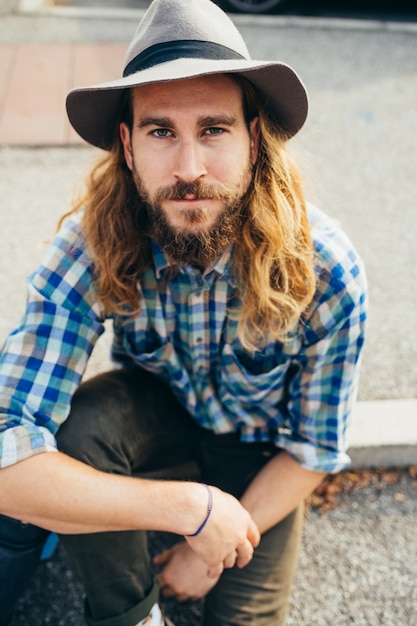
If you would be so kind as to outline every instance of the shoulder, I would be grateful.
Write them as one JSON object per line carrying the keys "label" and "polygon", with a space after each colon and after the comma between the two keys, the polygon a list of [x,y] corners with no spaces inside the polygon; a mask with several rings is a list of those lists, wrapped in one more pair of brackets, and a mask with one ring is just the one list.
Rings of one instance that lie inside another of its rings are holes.
{"label": "shoulder", "polygon": [[328,317],[328,323],[336,323],[357,314],[366,309],[367,291],[367,282],[365,268],[361,257],[350,238],[339,224],[315,206],[309,204],[308,211],[314,248],[315,259],[316,291],[308,313],[311,321],[315,314],[320,319],[319,326],[326,326],[326,314]]}
{"label": "shoulder", "polygon": [[88,253],[86,242],[82,227],[82,212],[76,212],[65,219],[55,236],[49,244],[45,254],[40,265],[30,278],[30,282],[42,296],[62,306],[74,308],[85,314],[92,308],[99,310],[101,307],[98,302],[94,273],[94,264]]}
{"label": "shoulder", "polygon": [[82,211],[77,211],[64,219],[54,237],[51,239],[43,257],[41,266],[50,270],[62,272],[66,269],[81,272],[92,270],[93,262],[88,253],[86,239],[83,232],[82,225]]}
{"label": "shoulder", "polygon": [[353,243],[349,237],[338,222],[316,207],[312,205],[308,205],[308,212],[316,259],[319,266],[324,266],[336,276],[338,271],[347,272],[351,271],[356,275],[363,267],[363,263],[361,258]]}
{"label": "shoulder", "polygon": [[86,255],[86,242],[82,228],[82,211],[78,211],[78,212],[71,214],[63,220],[58,231],[52,240],[48,250],[50,254],[55,254],[59,256],[66,255],[75,259],[80,257]]}
{"label": "shoulder", "polygon": [[316,207],[309,205],[308,209],[314,248],[316,277],[329,283],[329,287],[335,291],[344,289],[348,284],[356,285],[359,289],[366,289],[366,278],[364,264],[352,241],[338,223]]}

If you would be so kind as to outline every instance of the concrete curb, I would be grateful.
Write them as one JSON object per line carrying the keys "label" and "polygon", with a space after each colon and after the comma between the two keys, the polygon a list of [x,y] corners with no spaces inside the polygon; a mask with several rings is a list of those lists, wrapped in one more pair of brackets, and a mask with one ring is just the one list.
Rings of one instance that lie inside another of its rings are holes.
{"label": "concrete curb", "polygon": [[354,410],[350,440],[349,454],[352,460],[352,467],[356,468],[379,467],[404,467],[417,464],[417,399],[403,399],[399,400],[365,401],[357,403]]}

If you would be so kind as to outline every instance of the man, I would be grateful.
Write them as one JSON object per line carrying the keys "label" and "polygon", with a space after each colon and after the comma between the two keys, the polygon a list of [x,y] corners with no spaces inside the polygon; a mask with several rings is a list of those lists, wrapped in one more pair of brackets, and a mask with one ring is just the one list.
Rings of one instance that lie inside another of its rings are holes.
{"label": "man", "polygon": [[[16,597],[34,569],[48,529],[59,532],[70,561],[86,588],[86,623],[93,625],[129,626],[171,623],[161,615],[159,600],[173,595],[180,601],[205,597],[205,626],[283,624],[296,562],[302,519],[302,503],[328,472],[337,472],[348,464],[346,431],[355,394],[366,312],[366,285],[362,264],[348,238],[323,213],[306,203],[298,171],[289,154],[287,141],[302,127],[308,111],[305,89],[294,71],[283,63],[252,61],[239,34],[227,16],[209,0],[154,0],[137,30],[127,54],[123,79],[71,92],[66,102],[70,121],[83,138],[107,152],[89,177],[86,195],[65,219],[43,262],[30,278],[27,311],[19,327],[6,339],[1,360],[2,454],[0,505],[2,623],[6,623]],[[119,368],[80,384],[91,352],[107,318],[113,319],[114,337],[112,355]],[[185,538],[155,558],[159,573],[154,578],[146,544],[146,530],[169,531]]]}

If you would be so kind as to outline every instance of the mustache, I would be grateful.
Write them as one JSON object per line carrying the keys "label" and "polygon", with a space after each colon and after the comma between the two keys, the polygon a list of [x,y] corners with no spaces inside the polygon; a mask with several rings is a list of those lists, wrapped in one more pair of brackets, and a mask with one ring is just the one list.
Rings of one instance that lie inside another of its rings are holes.
{"label": "mustache", "polygon": [[154,200],[158,203],[164,200],[183,200],[188,196],[192,195],[196,199],[217,199],[227,201],[230,199],[231,195],[224,187],[220,186],[211,185],[200,181],[196,181],[188,183],[183,181],[177,181],[174,185],[159,189]]}

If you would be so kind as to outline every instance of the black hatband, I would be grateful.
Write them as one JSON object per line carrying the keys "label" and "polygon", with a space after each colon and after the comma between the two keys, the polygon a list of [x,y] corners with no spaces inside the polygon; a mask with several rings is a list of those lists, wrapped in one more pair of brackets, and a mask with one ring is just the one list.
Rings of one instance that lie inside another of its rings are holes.
{"label": "black hatband", "polygon": [[182,58],[197,58],[218,60],[245,59],[244,57],[235,51],[223,45],[212,42],[193,40],[178,40],[164,43],[156,44],[143,51],[131,60],[124,69],[123,76],[125,77],[137,72],[147,69],[158,64]]}

